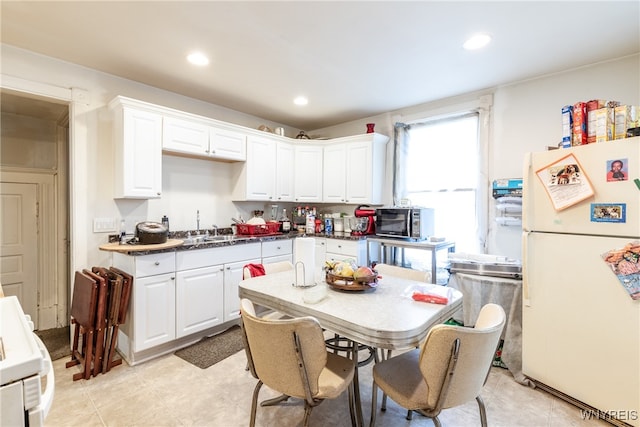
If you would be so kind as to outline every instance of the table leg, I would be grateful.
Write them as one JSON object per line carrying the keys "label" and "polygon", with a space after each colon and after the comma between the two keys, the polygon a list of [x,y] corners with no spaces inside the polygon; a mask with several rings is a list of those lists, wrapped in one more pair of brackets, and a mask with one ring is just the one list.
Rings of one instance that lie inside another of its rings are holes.
{"label": "table leg", "polygon": [[360,426],[364,426],[364,422],[362,408],[361,398],[360,393],[358,373],[358,355],[359,345],[356,341],[351,341],[352,346],[351,350],[352,358],[355,364],[354,375],[353,384],[354,382],[354,388],[356,416],[356,424]]}

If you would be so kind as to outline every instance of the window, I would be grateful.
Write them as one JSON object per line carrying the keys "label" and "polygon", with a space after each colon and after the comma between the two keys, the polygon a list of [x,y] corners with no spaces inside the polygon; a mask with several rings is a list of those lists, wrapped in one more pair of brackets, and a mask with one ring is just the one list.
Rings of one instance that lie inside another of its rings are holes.
{"label": "window", "polygon": [[[487,234],[486,217],[487,206],[486,173],[484,166],[485,159],[482,140],[487,131],[482,126],[482,110],[430,120],[426,119],[416,121],[409,125],[398,123],[396,127],[396,151],[394,187],[394,199],[396,203],[403,198],[409,199],[412,205],[433,208],[435,212],[435,235],[456,242],[456,252],[483,253]],[[404,263],[416,268],[431,269],[424,251],[406,250]]]}
{"label": "window", "polygon": [[435,208],[435,230],[437,235],[455,241],[458,251],[477,253],[479,249],[477,239],[477,200],[479,177],[478,114],[473,114],[468,116],[410,126],[407,146],[405,195],[414,205]]}

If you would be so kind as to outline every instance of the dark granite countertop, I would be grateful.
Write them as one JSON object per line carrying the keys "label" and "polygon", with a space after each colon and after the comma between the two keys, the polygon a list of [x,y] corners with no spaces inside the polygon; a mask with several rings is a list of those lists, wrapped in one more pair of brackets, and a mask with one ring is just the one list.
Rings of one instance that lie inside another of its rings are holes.
{"label": "dark granite countertop", "polygon": [[353,236],[349,233],[338,232],[330,234],[308,234],[295,232],[265,236],[236,236],[232,239],[230,234],[222,233],[219,236],[229,236],[229,240],[207,241],[200,241],[196,243],[190,243],[187,239],[187,232],[173,232],[168,234],[170,239],[184,239],[185,243],[177,247],[162,249],[153,249],[146,251],[138,249],[129,251],[123,250],[117,251],[125,254],[135,256],[169,252],[187,251],[247,244],[287,239],[291,239],[299,237],[313,237],[356,241],[362,240],[366,240],[367,236]]}

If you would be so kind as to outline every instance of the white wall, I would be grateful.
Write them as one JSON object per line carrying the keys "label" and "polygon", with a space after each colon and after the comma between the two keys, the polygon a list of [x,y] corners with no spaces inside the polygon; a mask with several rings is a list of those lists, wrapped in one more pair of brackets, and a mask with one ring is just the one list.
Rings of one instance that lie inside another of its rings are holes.
{"label": "white wall", "polygon": [[[76,107],[71,116],[71,176],[74,205],[72,216],[72,269],[110,262],[107,254],[96,249],[106,241],[106,235],[92,233],[92,219],[96,217],[126,217],[130,228],[136,219],[158,220],[165,214],[170,217],[172,229],[195,229],[195,211],[200,210],[202,228],[214,224],[224,226],[240,210],[263,209],[264,205],[247,203],[234,205],[230,199],[229,165],[224,163],[163,156],[163,199],[148,201],[114,201],[112,197],[113,162],[110,120],[106,105],[117,94],[253,128],[263,124],[272,127],[281,125],[252,116],[43,56],[2,44],[2,75],[21,78],[36,85],[65,88],[80,88],[87,91],[87,100]],[[560,109],[564,105],[596,98],[617,100],[623,103],[640,105],[639,55],[496,88],[494,92],[493,122],[490,140],[489,179],[522,176],[522,155],[529,151],[539,151],[560,141]],[[473,98],[477,94],[469,94],[463,97],[416,106],[308,133],[312,135],[334,137],[365,133],[368,122],[376,122],[376,131],[391,137],[394,117],[432,110],[461,100]],[[491,253],[520,258],[520,233],[518,228],[491,227],[487,249]],[[286,128],[287,135],[296,135],[296,129]],[[391,162],[388,156],[387,173]],[[390,186],[384,190],[390,195]],[[391,154],[391,142],[387,150]],[[494,212],[489,212],[492,221]]]}
{"label": "white wall", "polygon": [[[129,232],[137,220],[159,220],[165,214],[170,217],[172,229],[196,229],[196,210],[200,210],[202,228],[215,224],[228,227],[231,216],[235,216],[239,210],[263,209],[263,204],[243,203],[236,207],[231,201],[228,163],[163,156],[163,199],[149,201],[113,200],[113,152],[111,118],[106,106],[115,96],[120,95],[253,128],[264,124],[272,128],[283,125],[259,118],[120,78],[2,44],[1,56],[3,85],[15,78],[35,93],[65,93],[76,87],[84,94],[80,100],[72,104],[70,119],[70,175],[73,206],[71,208],[71,271],[97,265],[110,265],[109,253],[98,250],[98,246],[107,242],[107,233],[92,233],[93,218],[100,217],[125,218]],[[286,135],[295,135],[296,129],[285,127]]]}
{"label": "white wall", "polygon": [[[386,114],[314,131],[325,136],[338,136],[364,128],[364,123],[377,122],[375,129],[392,137],[393,127],[391,117],[402,116],[419,116],[421,112],[436,111],[450,105],[462,103],[490,92],[494,94],[488,168],[489,183],[498,178],[521,178],[523,173],[523,159],[526,152],[545,151],[547,146],[556,146],[561,140],[561,108],[565,105],[593,99],[617,100],[624,104],[640,105],[640,55],[634,55],[613,61],[595,64],[585,67],[499,87],[494,89],[417,106],[413,106]],[[487,245],[489,253],[521,259],[521,229],[517,227],[499,226],[495,224],[494,205],[492,200],[489,206],[489,233]],[[390,176],[390,165],[388,161],[387,172]]]}

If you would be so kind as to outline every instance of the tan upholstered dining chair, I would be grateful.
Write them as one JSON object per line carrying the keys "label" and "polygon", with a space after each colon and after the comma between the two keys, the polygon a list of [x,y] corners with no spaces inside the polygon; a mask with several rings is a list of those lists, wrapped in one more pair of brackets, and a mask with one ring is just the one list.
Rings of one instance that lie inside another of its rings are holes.
{"label": "tan upholstered dining chair", "polygon": [[[279,262],[267,263],[262,265],[265,275],[277,273],[285,271],[289,271],[295,269],[292,263],[288,261],[281,261]],[[262,317],[276,319],[287,318],[288,316],[284,314],[265,307],[260,306],[256,306],[255,309],[258,314]],[[250,268],[246,266],[243,269],[243,279],[247,279],[252,277]]]}
{"label": "tan upholstered dining chair", "polygon": [[374,270],[377,271],[379,275],[383,277],[387,275],[398,277],[410,280],[425,282],[431,282],[431,275],[429,272],[387,264],[380,263],[375,265]]}
{"label": "tan upholstered dining chair", "polygon": [[[486,411],[480,393],[487,379],[505,322],[506,316],[502,307],[496,304],[486,304],[481,310],[474,328],[441,324],[433,327],[429,332],[421,348],[404,353],[376,364],[373,368],[372,407],[370,427],[375,425],[377,406],[377,388],[379,387],[394,401],[404,408],[432,418],[436,427],[441,426],[438,416],[442,410],[463,404],[475,398],[478,403],[482,427],[487,427]],[[386,403],[383,399],[382,410],[386,410]]]}
{"label": "tan upholstered dining chair", "polygon": [[338,398],[347,388],[352,425],[355,425],[353,380],[355,368],[353,360],[326,351],[322,330],[317,320],[311,317],[304,317],[278,320],[256,317],[253,303],[247,299],[241,299],[241,306],[243,334],[245,341],[245,348],[251,373],[258,381],[253,393],[250,426],[255,426],[258,395],[263,384],[276,391],[282,393],[281,397],[262,402],[261,407],[278,403],[292,397],[304,400],[304,410],[303,425],[308,426],[310,415],[313,408],[327,399]]}

